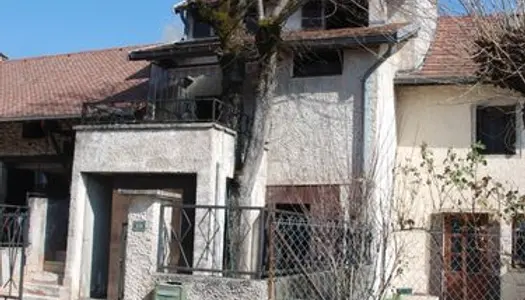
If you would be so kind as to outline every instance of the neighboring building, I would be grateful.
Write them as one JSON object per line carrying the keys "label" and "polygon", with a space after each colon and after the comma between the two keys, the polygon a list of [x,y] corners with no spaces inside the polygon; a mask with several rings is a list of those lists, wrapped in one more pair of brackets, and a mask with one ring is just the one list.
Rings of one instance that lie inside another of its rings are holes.
{"label": "neighboring building", "polygon": [[[191,297],[202,297],[227,281],[230,287],[238,287],[246,299],[264,299],[267,285],[256,280],[243,284],[220,277],[201,277],[221,271],[229,257],[225,250],[224,208],[227,204],[228,185],[234,174],[239,135],[228,116],[234,111],[217,99],[221,93],[221,74],[213,51],[217,45],[210,27],[195,21],[190,6],[182,2],[175,10],[184,17],[186,35],[183,41],[159,45],[113,49],[0,62],[0,184],[0,197],[6,204],[29,205],[32,210],[25,284],[27,293],[74,300],[91,298],[124,299],[142,299],[152,292],[155,280],[168,279],[190,284]],[[462,133],[454,124],[463,125],[468,116],[449,106],[436,113],[424,114],[427,103],[441,101],[447,95],[461,93],[461,86],[444,84],[436,86],[436,80],[471,79],[473,68],[465,68],[462,61],[453,69],[454,57],[439,50],[448,48],[456,19],[438,18],[434,1],[406,1],[385,6],[382,1],[370,0],[359,16],[348,18],[344,13],[326,18],[322,15],[329,3],[310,2],[287,20],[285,42],[309,45],[308,55],[293,53],[283,58],[279,70],[271,139],[262,165],[257,174],[257,186],[252,199],[253,211],[246,222],[263,225],[262,208],[269,204],[292,210],[298,201],[312,211],[322,211],[327,203],[344,203],[349,198],[352,180],[364,173],[374,174],[375,198],[388,198],[393,188],[391,171],[396,163],[396,153],[407,154],[415,147],[414,138],[439,146],[466,146],[471,142],[470,131]],[[259,260],[264,241],[254,226],[244,243],[242,263],[247,274],[258,278],[265,262]],[[244,118],[249,119],[254,86],[244,79]],[[441,285],[438,291],[413,286],[420,294],[440,296],[447,287]],[[198,206],[181,211],[165,202]],[[426,264],[424,270],[414,269],[412,275],[427,278]],[[176,246],[163,244],[164,234],[170,239],[177,238]],[[441,125],[450,126],[459,137],[441,130]],[[511,164],[508,158],[497,157],[500,166]],[[426,129],[414,137],[414,129],[421,125]],[[227,299],[229,292],[219,289],[218,293]],[[46,229],[46,236],[41,236],[35,228]],[[245,78],[251,78],[253,70],[247,68]],[[398,285],[409,286],[411,276]],[[169,233],[161,232],[164,226],[171,226]],[[451,121],[449,113],[459,116]],[[502,299],[518,299],[505,295]]]}
{"label": "neighboring building", "polygon": [[[488,164],[478,170],[480,178],[486,174],[523,191],[525,181],[519,175],[524,168],[522,154],[525,138],[523,134],[523,97],[489,85],[477,83],[476,76],[477,67],[472,58],[474,21],[468,17],[444,17],[439,19],[436,35],[422,67],[416,71],[401,73],[396,77],[396,105],[398,140],[398,164],[406,164],[406,159],[410,159],[418,166],[420,147],[425,142],[440,163],[450,147],[460,155],[466,154],[475,142],[481,142],[487,147],[484,151]],[[414,250],[397,286],[413,288],[415,293],[438,296],[444,295],[445,299],[505,299],[520,300],[525,296],[523,269],[525,242],[523,238],[523,223],[518,219],[505,221],[497,215],[503,211],[496,203],[489,203],[490,208],[479,204],[475,206],[466,198],[460,205],[452,193],[441,202],[434,198],[428,188],[422,188],[417,195],[408,215],[417,227],[430,228],[429,232],[413,231],[405,236],[409,249],[424,249],[418,256]]]}

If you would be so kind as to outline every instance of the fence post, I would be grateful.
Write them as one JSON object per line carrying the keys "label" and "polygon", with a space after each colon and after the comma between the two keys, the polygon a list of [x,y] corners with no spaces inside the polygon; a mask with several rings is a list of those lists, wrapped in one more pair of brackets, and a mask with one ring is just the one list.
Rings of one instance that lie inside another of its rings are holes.
{"label": "fence post", "polygon": [[273,300],[275,295],[275,262],[274,245],[274,241],[273,236],[275,228],[274,217],[274,212],[270,212],[268,219],[269,223],[268,242],[269,263],[268,278],[268,299]]}
{"label": "fence post", "polygon": [[[24,273],[24,269],[26,262],[26,255],[25,251],[28,245],[28,241],[29,229],[28,222],[30,217],[30,213],[29,208],[26,213],[20,212],[22,225],[22,240],[20,268],[19,285],[19,300],[23,300],[23,293]],[[22,216],[25,214],[25,217]]]}

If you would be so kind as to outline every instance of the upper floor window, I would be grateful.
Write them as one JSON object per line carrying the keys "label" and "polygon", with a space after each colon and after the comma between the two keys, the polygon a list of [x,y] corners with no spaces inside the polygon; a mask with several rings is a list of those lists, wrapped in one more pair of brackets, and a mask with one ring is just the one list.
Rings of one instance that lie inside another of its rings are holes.
{"label": "upper floor window", "polygon": [[516,108],[513,104],[512,106],[481,106],[476,108],[476,141],[484,145],[484,149],[480,152],[483,154],[504,154],[508,155],[515,154],[516,132]]}
{"label": "upper floor window", "polygon": [[343,70],[343,53],[338,50],[319,50],[317,51],[295,54],[293,60],[293,77],[307,77],[322,76],[341,75]]}
{"label": "upper floor window", "polygon": [[213,30],[210,25],[199,21],[196,19],[194,19],[192,31],[192,37],[195,38],[204,38],[213,36]]}
{"label": "upper floor window", "polygon": [[212,28],[209,24],[204,22],[200,19],[196,10],[190,10],[189,14],[191,17],[191,37],[194,38],[205,38],[214,36],[214,33]]}
{"label": "upper floor window", "polygon": [[311,0],[302,6],[302,29],[335,29],[340,28],[363,27],[368,26],[368,0],[338,0],[334,1],[330,0]]}

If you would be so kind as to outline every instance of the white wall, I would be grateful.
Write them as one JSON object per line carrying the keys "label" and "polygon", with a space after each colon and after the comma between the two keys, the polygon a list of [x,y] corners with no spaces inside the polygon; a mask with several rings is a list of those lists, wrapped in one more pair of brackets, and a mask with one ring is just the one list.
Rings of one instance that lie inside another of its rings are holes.
{"label": "white wall", "polygon": [[418,36],[407,42],[399,54],[399,66],[400,70],[410,70],[419,68],[422,64],[426,54],[434,38],[436,28],[437,24],[438,12],[436,0],[391,0],[387,5],[388,23],[409,22],[419,26]]}
{"label": "white wall", "polygon": [[296,30],[300,30],[302,26],[302,11],[303,10],[299,9],[291,15],[288,19],[285,24],[285,29],[293,31]]}
{"label": "white wall", "polygon": [[[82,178],[84,173],[188,173],[197,174],[197,190],[196,194],[197,204],[224,205],[225,195],[221,190],[217,191],[216,181],[220,180],[219,185],[224,185],[227,177],[233,177],[234,161],[234,135],[228,130],[214,124],[184,124],[160,125],[135,125],[78,127],[77,131],[71,192],[72,196],[70,210],[67,257],[64,282],[70,293],[70,299],[75,300],[79,298],[79,290],[85,290],[85,285],[79,286],[82,270],[90,269],[90,264],[85,252],[90,247],[83,242],[84,232],[94,225],[86,204],[89,200],[86,181]],[[212,263],[212,254],[207,253],[198,267],[210,267]],[[198,230],[196,233],[194,249],[203,250],[203,240],[198,237]],[[194,219],[199,220],[203,217],[197,213]],[[216,172],[220,165],[220,173]]]}
{"label": "white wall", "polygon": [[[397,102],[398,157],[397,161],[399,165],[407,165],[406,159],[412,159],[414,167],[419,165],[420,146],[424,141],[434,153],[438,167],[449,147],[461,155],[466,153],[474,140],[475,134],[474,110],[477,104],[514,104],[521,100],[505,91],[486,86],[444,86],[402,86],[396,88]],[[431,214],[446,211],[471,210],[471,203],[467,202],[461,207],[448,201],[437,203],[435,197],[431,196],[430,190],[423,185],[418,191],[413,200],[405,181],[401,179],[398,182],[396,198],[399,203],[404,203],[404,211],[409,212],[408,216],[415,221],[415,226],[429,227]],[[479,177],[488,174],[497,180],[506,183],[523,191],[525,187],[525,177],[519,176],[525,169],[525,133],[521,117],[517,117],[517,154],[512,156],[496,155],[487,155],[488,167],[479,169]],[[428,276],[428,255],[421,257],[414,257],[409,260],[410,272],[402,276],[399,285],[411,286],[423,294],[426,288],[424,275]],[[524,274],[506,266],[501,269],[502,300],[520,300],[518,289],[525,281]],[[509,253],[511,249],[511,229],[508,223],[503,222],[499,231],[501,252]],[[428,245],[428,236],[424,234],[411,234],[401,239],[409,245],[419,245],[408,249],[413,249]]]}
{"label": "white wall", "polygon": [[343,75],[302,78],[292,78],[291,73],[291,60],[279,73],[278,81],[277,96],[274,101],[274,107],[268,157],[268,185],[291,184],[333,183],[346,182],[352,175],[353,153],[363,146],[355,144],[354,138],[359,134],[356,130],[360,125],[362,112],[360,106],[362,99],[362,89],[361,80],[365,72],[375,62],[376,56],[364,50],[345,50],[344,55]]}

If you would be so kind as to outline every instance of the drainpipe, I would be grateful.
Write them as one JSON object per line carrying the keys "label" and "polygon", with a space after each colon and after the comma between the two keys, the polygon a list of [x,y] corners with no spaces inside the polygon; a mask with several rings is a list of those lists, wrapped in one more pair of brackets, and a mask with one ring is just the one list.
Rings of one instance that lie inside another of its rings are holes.
{"label": "drainpipe", "polygon": [[[372,104],[369,100],[366,85],[368,79],[383,63],[397,51],[396,44],[389,44],[387,49],[374,63],[365,73],[362,79],[362,106],[363,112],[361,125],[362,131],[362,140],[363,144],[362,151],[360,155],[360,165],[357,170],[364,174],[369,171],[366,165],[367,161],[371,158],[368,154],[371,153],[371,146],[367,143],[367,139],[372,133],[372,128],[374,120],[371,118]],[[366,246],[370,260],[372,257],[372,253],[376,251],[380,254],[378,269],[375,270],[373,275],[378,276],[379,280],[378,285],[374,284],[373,290],[380,289],[383,284],[384,278],[379,273],[386,268],[386,262],[384,258],[386,257],[386,247],[379,246],[387,243],[382,237],[379,242],[382,243],[374,247],[374,239],[373,234],[366,237],[371,239],[365,242],[369,246]],[[365,209],[365,222],[373,227],[378,225],[374,223],[370,223],[370,216],[374,221],[377,211],[370,212]],[[368,185],[366,180],[362,182],[364,191],[368,194]],[[365,195],[362,196],[368,199]]]}
{"label": "drainpipe", "polygon": [[358,174],[362,174],[366,171],[365,165],[367,158],[365,153],[369,153],[369,146],[366,138],[371,134],[371,130],[372,124],[368,124],[369,122],[369,117],[371,113],[366,85],[367,81],[372,74],[390,57],[398,50],[395,44],[389,44],[387,49],[366,72],[365,72],[361,82],[362,98],[362,109],[363,113],[361,125],[362,133],[362,140],[363,144],[362,151],[359,158]]}

